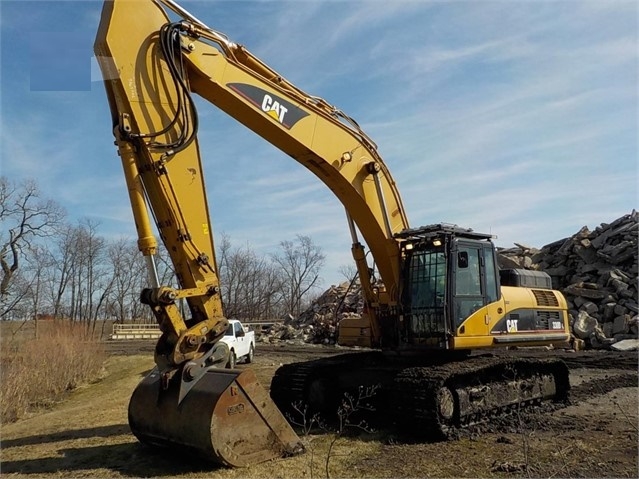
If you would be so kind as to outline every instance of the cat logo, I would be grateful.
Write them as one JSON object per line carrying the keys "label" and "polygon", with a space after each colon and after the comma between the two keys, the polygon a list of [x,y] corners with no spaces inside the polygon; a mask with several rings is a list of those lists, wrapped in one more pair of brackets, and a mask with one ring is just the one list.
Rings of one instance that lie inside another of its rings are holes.
{"label": "cat logo", "polygon": [[272,98],[269,94],[265,94],[261,106],[263,111],[265,112],[281,123],[284,123],[284,117],[288,110],[288,109]]}
{"label": "cat logo", "polygon": [[265,90],[253,85],[241,83],[230,83],[225,85],[231,90],[239,95],[242,99],[247,101],[284,127],[290,129],[300,120],[309,115],[308,113],[285,99]]}
{"label": "cat logo", "polygon": [[507,323],[507,330],[509,333],[512,332],[517,332],[518,330],[518,320],[508,319],[506,323]]}

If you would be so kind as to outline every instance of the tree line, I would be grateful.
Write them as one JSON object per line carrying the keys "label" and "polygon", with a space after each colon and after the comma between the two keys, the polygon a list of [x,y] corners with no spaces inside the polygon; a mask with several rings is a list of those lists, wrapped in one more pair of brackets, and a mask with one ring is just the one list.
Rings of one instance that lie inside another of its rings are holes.
{"label": "tree line", "polygon": [[[139,302],[139,294],[149,283],[144,259],[132,238],[107,239],[99,233],[99,223],[88,219],[70,223],[63,209],[51,199],[43,198],[34,180],[16,182],[0,176],[0,319],[5,320],[48,318],[62,318],[83,322],[94,329],[97,320],[110,319],[120,322],[129,321],[154,322],[149,307]],[[292,240],[282,240],[276,253],[262,256],[248,245],[237,246],[223,233],[216,247],[222,298],[226,317],[246,320],[282,318],[287,315],[298,316],[314,298],[321,283],[320,271],[326,261],[322,249],[308,236],[299,235]],[[160,284],[179,288],[168,254],[161,247],[156,258]]]}

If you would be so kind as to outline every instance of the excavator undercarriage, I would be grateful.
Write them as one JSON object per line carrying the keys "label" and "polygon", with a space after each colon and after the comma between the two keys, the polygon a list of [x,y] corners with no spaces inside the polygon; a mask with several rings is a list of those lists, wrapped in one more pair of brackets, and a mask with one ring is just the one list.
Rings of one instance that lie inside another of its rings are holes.
{"label": "excavator undercarriage", "polygon": [[291,422],[300,424],[302,411],[310,418],[317,414],[327,422],[333,420],[346,397],[357,399],[366,393],[366,406],[356,413],[365,416],[366,422],[375,428],[390,428],[421,439],[440,440],[454,436],[460,429],[520,410],[551,401],[567,401],[569,389],[568,369],[562,361],[553,359],[501,358],[489,353],[471,357],[419,357],[388,355],[381,352],[347,354],[307,362],[284,365],[278,369],[271,383],[271,397]]}

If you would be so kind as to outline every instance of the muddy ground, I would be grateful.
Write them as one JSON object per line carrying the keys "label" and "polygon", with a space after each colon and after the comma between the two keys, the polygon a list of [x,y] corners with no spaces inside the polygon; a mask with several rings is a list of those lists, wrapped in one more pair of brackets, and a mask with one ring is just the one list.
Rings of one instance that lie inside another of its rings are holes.
{"label": "muddy ground", "polygon": [[[152,342],[111,342],[106,345],[111,354],[101,380],[70,393],[67,398],[49,409],[38,411],[15,423],[1,425],[0,472],[7,477],[222,477],[226,478],[257,477],[301,478],[306,477],[638,477],[638,419],[637,354],[608,352],[520,351],[503,353],[519,355],[558,355],[568,363],[572,387],[570,405],[548,411],[510,416],[493,424],[476,427],[453,442],[407,443],[391,433],[382,431],[337,437],[329,431],[315,431],[302,437],[308,451],[300,456],[271,461],[244,469],[226,469],[192,458],[144,447],[130,434],[127,422],[127,405],[130,394],[143,374],[152,367]],[[260,346],[252,367],[263,386],[268,388],[272,375],[279,365],[339,353],[335,348],[314,346]]]}

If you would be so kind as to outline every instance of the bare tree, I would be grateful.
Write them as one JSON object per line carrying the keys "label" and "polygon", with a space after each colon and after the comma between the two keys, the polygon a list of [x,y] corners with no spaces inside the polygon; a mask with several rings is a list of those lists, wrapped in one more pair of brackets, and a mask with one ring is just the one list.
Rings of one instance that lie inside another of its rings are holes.
{"label": "bare tree", "polygon": [[233,249],[229,236],[223,233],[221,240],[218,244],[217,250],[218,276],[219,276],[222,302],[226,317],[237,317],[237,313],[235,310],[235,299],[237,295],[236,290],[239,282],[238,279],[239,274],[237,271],[235,257],[236,253]]}
{"label": "bare tree", "polygon": [[272,261],[280,267],[284,278],[284,301],[289,313],[296,317],[300,315],[305,297],[315,287],[320,285],[321,280],[319,276],[320,271],[326,260],[320,246],[316,245],[309,236],[298,235],[295,241],[281,241],[282,252],[272,255]]}
{"label": "bare tree", "polygon": [[22,257],[35,238],[49,236],[55,231],[55,227],[60,224],[64,217],[64,212],[60,206],[52,200],[45,200],[41,198],[35,181],[27,180],[19,184],[1,176],[0,181],[0,263],[2,270],[2,276],[0,280],[0,301],[3,316],[9,312],[8,304],[16,304],[10,297],[11,282],[20,267]]}
{"label": "bare tree", "polygon": [[353,263],[344,264],[339,267],[338,272],[347,280],[345,281],[351,282],[355,279],[358,274],[357,268],[353,261]]}
{"label": "bare tree", "polygon": [[123,323],[125,319],[133,319],[137,309],[137,304],[141,304],[139,300],[140,293],[146,282],[146,272],[143,258],[134,242],[130,239],[122,238],[108,245],[107,252],[109,268],[113,277],[113,282],[109,302],[109,312],[116,318],[116,322]]}
{"label": "bare tree", "polygon": [[86,332],[91,334],[94,330],[96,322],[100,314],[113,283],[113,275],[109,273],[106,263],[106,240],[97,234],[98,224],[90,220],[82,220],[78,226],[74,228],[74,233],[67,238],[71,246],[70,250],[65,248],[70,253],[70,267],[68,283],[69,301],[68,316],[73,320],[85,322]]}
{"label": "bare tree", "polygon": [[12,286],[10,294],[7,294],[0,305],[0,317],[4,320],[9,320],[28,319],[30,309],[28,303],[31,293],[31,278],[27,277],[21,269],[14,272],[12,278]]}
{"label": "bare tree", "polygon": [[253,310],[249,312],[248,319],[253,318],[260,320],[271,320],[271,319],[284,316],[282,287],[283,281],[281,273],[273,264],[262,259],[258,272],[255,276],[256,281],[254,283],[253,290],[257,293],[256,297],[258,301],[253,304]]}
{"label": "bare tree", "polygon": [[35,332],[35,337],[38,338],[38,321],[39,317],[42,312],[42,307],[43,291],[47,283],[46,273],[52,263],[52,258],[50,252],[45,246],[39,245],[34,245],[29,248],[30,252],[27,258],[32,278],[30,285],[30,297],[32,306],[32,312],[31,316],[34,320]]}
{"label": "bare tree", "polygon": [[270,319],[278,313],[277,309],[281,296],[281,276],[273,264],[263,257],[258,256],[249,245],[236,248],[232,247],[229,237],[223,234],[218,250],[218,262],[223,304],[226,316],[245,320],[250,319]]}
{"label": "bare tree", "polygon": [[[78,257],[79,253],[76,247],[77,237],[79,233],[79,227],[68,225],[64,228],[61,228],[56,238],[55,250],[52,254],[53,258],[52,268],[50,274],[50,293],[54,318],[62,318],[64,305],[63,301],[65,294],[73,276],[74,269],[79,261]],[[70,307],[66,312],[70,317]]]}

